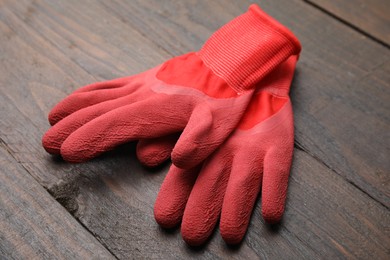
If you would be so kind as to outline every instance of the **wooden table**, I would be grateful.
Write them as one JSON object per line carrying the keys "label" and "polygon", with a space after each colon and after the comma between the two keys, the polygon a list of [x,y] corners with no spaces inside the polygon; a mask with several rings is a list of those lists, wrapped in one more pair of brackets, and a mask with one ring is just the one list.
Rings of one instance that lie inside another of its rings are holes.
{"label": "wooden table", "polygon": [[134,144],[126,145],[87,163],[70,164],[47,154],[41,146],[41,137],[48,128],[47,114],[56,103],[77,88],[89,83],[139,73],[174,56],[199,49],[212,32],[247,9],[251,1],[243,1],[114,0],[110,1],[2,0],[0,4],[0,200],[0,259],[136,259],[140,258],[175,259],[201,258],[288,259],[390,259],[390,18],[390,3],[386,0],[365,1],[319,0],[288,0],[258,1],[262,8],[291,29],[301,41],[303,48],[291,92],[295,118],[295,155],[290,180],[286,210],[282,223],[274,228],[266,225],[261,217],[259,200],[243,243],[237,247],[227,247],[217,230],[206,245],[200,248],[191,248],[183,242],[179,229],[167,231],[158,227],[153,216],[153,205],[160,185],[168,169],[168,164],[154,170],[145,169],[135,160]]}

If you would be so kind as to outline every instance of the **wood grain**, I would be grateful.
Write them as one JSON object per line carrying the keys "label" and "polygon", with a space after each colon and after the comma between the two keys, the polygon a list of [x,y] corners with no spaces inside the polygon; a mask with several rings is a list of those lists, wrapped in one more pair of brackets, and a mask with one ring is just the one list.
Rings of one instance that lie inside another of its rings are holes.
{"label": "wood grain", "polygon": [[3,143],[0,143],[0,162],[1,166],[0,173],[0,258],[5,259],[89,259],[93,258],[108,259],[116,259],[88,232],[59,204],[43,189],[9,153]]}
{"label": "wood grain", "polygon": [[44,187],[118,258],[202,258],[206,259],[225,258],[271,259],[364,258],[387,259],[389,255],[389,158],[390,53],[387,48],[367,38],[317,9],[301,1],[276,0],[259,2],[262,8],[293,30],[302,42],[303,50],[292,89],[296,134],[296,150],[286,213],[283,223],[277,227],[265,226],[256,207],[248,234],[240,248],[230,248],[224,244],[217,231],[205,247],[194,249],[185,245],[178,230],[166,231],[159,228],[153,219],[153,203],[168,166],[152,171],[141,167],[134,157],[134,144],[127,145],[85,164],[72,165],[47,155],[41,147],[41,136],[49,126],[46,117],[51,107],[76,88],[88,83],[137,73],[154,66],[173,56],[199,49],[212,32],[247,9],[250,1],[118,1],[54,1],[3,1],[0,10],[0,92],[0,136],[9,152],[22,167]]}
{"label": "wood grain", "polygon": [[373,0],[369,1],[361,0],[348,1],[338,0],[306,0],[307,2],[312,3],[335,16],[348,23],[351,24],[360,30],[373,37],[379,40],[388,46],[390,46],[390,3],[386,0]]}
{"label": "wood grain", "polygon": [[[49,128],[47,115],[51,107],[68,94],[82,85],[97,81],[136,73],[156,65],[166,59],[168,55],[162,51],[153,43],[114,17],[110,17],[108,27],[105,23],[98,24],[81,15],[78,22],[84,26],[79,26],[71,17],[77,10],[81,11],[89,9],[88,5],[96,6],[89,3],[61,6],[62,1],[50,3],[59,5],[42,4],[38,1],[9,1],[5,7],[0,9],[1,49],[1,56],[2,71],[0,79],[1,91],[0,101],[3,107],[0,123],[2,137],[19,162],[29,169],[32,174],[45,188],[73,175],[73,171],[77,171],[77,166],[56,162],[56,166],[48,168],[46,161],[51,157],[42,150],[41,141],[42,134]],[[97,8],[95,16],[107,16],[101,9]],[[130,31],[131,34],[116,35],[118,30],[123,32]],[[108,43],[106,39],[111,39],[117,46]],[[65,15],[54,8],[69,12]],[[120,29],[114,31],[112,27]],[[59,24],[56,20],[61,19]]]}
{"label": "wood grain", "polygon": [[290,27],[302,42],[303,50],[298,65],[291,93],[294,111],[296,145],[326,165],[331,169],[387,207],[390,207],[390,163],[389,159],[390,121],[389,115],[390,107],[390,90],[389,86],[390,62],[390,50],[364,37],[354,30],[346,27],[342,24],[317,10],[303,3],[290,1],[277,1],[285,8],[283,13],[277,10],[273,4],[265,2],[263,6],[269,13]]}

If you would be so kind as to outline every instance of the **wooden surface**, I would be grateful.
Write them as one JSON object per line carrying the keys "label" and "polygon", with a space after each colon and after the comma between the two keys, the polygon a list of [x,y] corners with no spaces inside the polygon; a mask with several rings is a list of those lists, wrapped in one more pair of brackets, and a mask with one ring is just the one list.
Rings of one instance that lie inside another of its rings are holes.
{"label": "wooden surface", "polygon": [[53,199],[47,191],[43,189],[13,157],[4,144],[0,142],[0,160],[1,164],[0,175],[0,228],[1,232],[0,239],[0,248],[1,258],[28,259],[64,259],[66,258],[83,259],[92,257],[99,258],[115,259],[104,246],[83,227],[59,204]]}
{"label": "wooden surface", "polygon": [[[9,0],[0,2],[0,142],[0,208],[0,258],[52,258],[186,259],[191,258],[214,259],[242,258],[253,259],[390,259],[390,253],[390,52],[388,47],[388,16],[371,16],[368,25],[366,16],[352,15],[359,11],[361,1],[348,1],[348,6],[335,0],[325,6],[325,1],[274,0],[258,2],[263,9],[289,27],[301,41],[303,48],[291,92],[295,121],[295,152],[289,187],[286,211],[282,223],[274,228],[264,225],[258,203],[243,243],[238,247],[232,248],[225,245],[217,230],[205,247],[193,249],[183,242],[178,229],[167,231],[158,227],[153,218],[153,204],[169,164],[154,170],[144,169],[135,159],[134,144],[128,144],[87,163],[73,165],[46,154],[41,145],[41,137],[48,128],[47,115],[51,107],[78,87],[93,82],[138,73],[154,66],[173,56],[199,49],[212,32],[247,9],[251,1],[159,1],[155,0],[111,1]],[[375,14],[388,1],[377,1],[365,7],[366,13]]]}
{"label": "wooden surface", "polygon": [[351,1],[337,0],[305,0],[308,2],[328,13],[338,19],[344,22],[370,37],[380,42],[388,47],[390,46],[390,2],[383,0],[372,0],[368,1],[364,0],[355,0]]}

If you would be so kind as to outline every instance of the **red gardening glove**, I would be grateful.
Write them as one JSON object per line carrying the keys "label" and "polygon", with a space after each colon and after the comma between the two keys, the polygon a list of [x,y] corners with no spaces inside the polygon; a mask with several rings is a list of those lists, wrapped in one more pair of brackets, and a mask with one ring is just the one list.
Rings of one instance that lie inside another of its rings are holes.
{"label": "red gardening glove", "polygon": [[[264,79],[260,84],[236,130],[201,166],[186,170],[180,169],[172,165],[162,185],[155,204],[154,210],[156,221],[162,226],[168,228],[176,226],[182,221],[181,228],[183,238],[189,245],[199,245],[205,242],[212,232],[220,216],[220,231],[223,238],[228,244],[236,244],[241,241],[246,232],[255,201],[261,189],[262,191],[262,214],[265,220],[270,223],[278,222],[283,215],[290,168],[292,160],[294,136],[293,129],[293,117],[291,103],[288,94],[298,56],[292,56]],[[138,143],[138,156],[146,165],[152,165],[160,162],[170,153],[165,152],[173,148],[174,136],[164,140],[143,140]],[[150,159],[155,156],[154,160]]]}
{"label": "red gardening glove", "polygon": [[243,114],[254,92],[254,85],[279,64],[300,51],[300,44],[293,34],[286,28],[263,12],[258,6],[252,5],[246,13],[236,18],[214,33],[199,52],[187,54],[170,60],[159,66],[141,74],[86,86],[76,91],[56,105],[50,113],[49,120],[53,126],[47,131],[42,140],[44,148],[50,153],[61,154],[64,159],[70,162],[80,162],[85,161],[128,141],[146,138],[153,138],[183,131],[172,152],[172,162],[182,168],[190,168],[200,163],[220,145],[236,126]]}

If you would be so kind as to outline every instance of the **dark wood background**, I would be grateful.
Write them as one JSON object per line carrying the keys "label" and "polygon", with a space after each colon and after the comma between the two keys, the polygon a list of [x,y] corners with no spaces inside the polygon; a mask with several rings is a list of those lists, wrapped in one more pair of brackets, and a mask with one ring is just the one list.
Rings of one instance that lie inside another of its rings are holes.
{"label": "dark wood background", "polygon": [[221,0],[217,1],[141,0],[80,1],[42,0],[0,0],[0,259],[17,259],[124,259],[153,258],[164,259],[213,258],[274,259],[390,259],[390,50],[390,3],[386,0],[365,1],[361,0],[288,0],[256,1],[263,9],[290,28],[301,41],[303,48],[291,92],[295,118],[295,153],[288,194],[287,208],[282,223],[274,228],[264,225],[258,202],[247,234],[241,246],[232,248],[225,245],[217,230],[203,248],[191,248],[182,241],[179,229],[165,231],[154,222],[152,206],[169,164],[155,170],[144,169],[135,159],[134,144],[129,144],[87,163],[69,164],[47,154],[41,146],[41,137],[48,128],[47,114],[55,104],[78,87],[94,82],[139,73],[160,63],[173,56],[199,49],[212,32],[247,9],[251,1]]}

